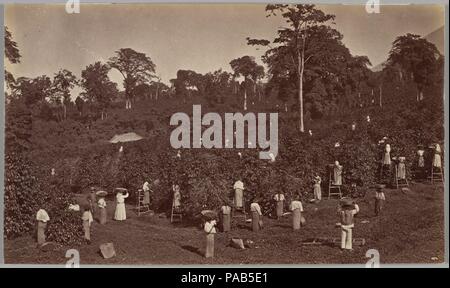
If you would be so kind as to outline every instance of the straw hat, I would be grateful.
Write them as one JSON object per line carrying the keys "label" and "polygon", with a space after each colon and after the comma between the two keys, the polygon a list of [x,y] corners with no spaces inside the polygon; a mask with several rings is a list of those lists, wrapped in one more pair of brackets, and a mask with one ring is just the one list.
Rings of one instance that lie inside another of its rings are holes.
{"label": "straw hat", "polygon": [[107,196],[108,192],[104,191],[98,191],[97,190],[96,195],[100,197],[104,197]]}

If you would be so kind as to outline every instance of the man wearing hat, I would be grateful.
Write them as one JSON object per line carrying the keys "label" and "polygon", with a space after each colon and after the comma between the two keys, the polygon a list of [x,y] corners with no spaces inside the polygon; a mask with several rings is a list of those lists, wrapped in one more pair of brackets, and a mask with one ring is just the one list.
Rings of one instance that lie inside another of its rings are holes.
{"label": "man wearing hat", "polygon": [[349,198],[344,198],[346,199],[342,199],[338,208],[338,215],[340,216],[341,226],[341,249],[349,251],[352,250],[352,230],[354,227],[354,215],[359,212],[359,207],[353,200]]}

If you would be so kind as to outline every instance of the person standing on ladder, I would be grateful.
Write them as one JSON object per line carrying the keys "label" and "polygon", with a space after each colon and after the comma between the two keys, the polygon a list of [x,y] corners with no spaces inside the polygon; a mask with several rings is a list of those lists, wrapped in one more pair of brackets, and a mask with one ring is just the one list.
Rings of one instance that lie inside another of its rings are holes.
{"label": "person standing on ladder", "polygon": [[143,202],[144,205],[150,205],[150,185],[148,181],[145,181],[145,182],[142,189],[144,193]]}
{"label": "person standing on ladder", "polygon": [[386,144],[385,147],[382,158],[381,169],[381,175],[380,180],[383,180],[385,176],[385,171],[387,171],[388,183],[391,173],[391,148],[390,144]]}
{"label": "person standing on ladder", "polygon": [[343,167],[344,166],[340,165],[339,161],[335,161],[335,163],[333,171],[333,182],[332,184],[336,186],[341,186],[342,184],[342,175]]}
{"label": "person standing on ladder", "polygon": [[439,144],[436,143],[434,146],[434,150],[433,164],[433,168],[436,168],[441,169],[442,165],[441,160],[441,152],[442,152]]}
{"label": "person standing on ladder", "polygon": [[172,188],[174,193],[173,196],[173,207],[178,211],[180,209],[181,205],[181,197],[180,186],[178,184],[174,184]]}
{"label": "person standing on ladder", "polygon": [[221,219],[222,232],[229,232],[231,229],[231,208],[227,203],[223,203],[225,204],[221,207]]}

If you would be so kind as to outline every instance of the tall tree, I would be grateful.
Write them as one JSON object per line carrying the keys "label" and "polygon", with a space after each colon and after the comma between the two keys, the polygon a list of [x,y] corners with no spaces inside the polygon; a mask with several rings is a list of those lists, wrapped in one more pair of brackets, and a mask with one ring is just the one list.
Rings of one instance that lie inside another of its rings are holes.
{"label": "tall tree", "polygon": [[31,109],[35,108],[37,104],[50,98],[52,94],[52,82],[49,77],[45,75],[42,75],[35,78],[20,77],[16,80],[16,84],[14,85],[12,93],[14,98],[23,100],[26,106]]}
{"label": "tall tree", "polygon": [[[5,56],[11,64],[15,64],[20,63],[20,61],[21,55],[20,55],[17,43],[13,41],[11,32],[10,32],[6,26],[5,27]],[[9,71],[5,70],[5,79],[6,87],[10,90],[14,88],[12,87],[16,84],[14,76],[9,72]],[[7,99],[8,99],[10,95],[5,91],[5,95]]]}
{"label": "tall tree", "polygon": [[130,48],[122,48],[116,51],[116,56],[111,57],[108,62],[111,68],[115,68],[120,72],[124,79],[124,83],[126,103],[126,109],[131,109],[131,100],[134,96],[136,87],[145,83],[149,83],[154,76],[155,66],[150,57],[143,53],[134,50]]}
{"label": "tall tree", "polygon": [[250,80],[253,80],[253,85],[256,85],[256,81],[264,76],[264,70],[263,66],[256,64],[254,57],[248,56],[244,56],[239,58],[234,59],[229,63],[234,72],[234,76],[237,77],[244,76],[243,88],[244,86],[244,100],[243,109],[247,111],[247,87]]}
{"label": "tall tree", "polygon": [[82,116],[83,109],[84,105],[84,99],[83,101],[82,97],[78,96],[75,101],[75,104],[80,116]]}
{"label": "tall tree", "polygon": [[67,117],[67,105],[69,105],[71,101],[70,94],[71,89],[78,85],[78,81],[75,75],[70,71],[64,69],[56,73],[53,79],[53,95],[50,97],[51,101],[62,106],[63,108],[63,118],[66,119]]}
{"label": "tall tree", "polygon": [[423,92],[424,88],[434,83],[435,79],[435,71],[437,71],[436,66],[440,63],[439,59],[441,55],[435,45],[418,35],[408,33],[406,35],[397,37],[389,53],[388,62],[388,66],[399,65],[406,73],[411,75],[413,80],[417,87],[417,93],[416,100],[419,101],[423,100]]}
{"label": "tall tree", "polygon": [[269,44],[272,42],[264,39],[253,39],[247,38],[249,45],[262,45],[270,48],[265,55],[265,60],[269,65],[272,74],[282,72],[279,70],[288,70],[287,74],[295,73],[298,85],[299,119],[299,128],[300,132],[304,132],[304,102],[303,97],[304,83],[304,79],[306,68],[313,57],[319,58],[327,55],[329,47],[334,47],[342,39],[342,35],[327,24],[334,19],[335,15],[326,14],[320,10],[315,8],[315,5],[305,4],[287,5],[289,4],[268,4],[266,10],[270,16],[276,16],[279,12],[288,26],[278,30],[278,36],[272,41],[273,47]]}
{"label": "tall tree", "polygon": [[92,104],[92,103],[96,104],[99,108],[101,113],[101,118],[104,119],[107,117],[107,109],[111,102],[111,101],[119,92],[117,88],[117,84],[111,81],[108,76],[108,72],[110,71],[110,67],[107,65],[100,62],[95,62],[94,64],[88,65],[82,72],[82,76],[81,85],[85,91],[82,94],[83,98]]}
{"label": "tall tree", "polygon": [[21,55],[20,55],[17,43],[12,39],[12,35],[11,33],[5,25],[5,55],[9,62],[13,64],[20,63],[20,61]]}

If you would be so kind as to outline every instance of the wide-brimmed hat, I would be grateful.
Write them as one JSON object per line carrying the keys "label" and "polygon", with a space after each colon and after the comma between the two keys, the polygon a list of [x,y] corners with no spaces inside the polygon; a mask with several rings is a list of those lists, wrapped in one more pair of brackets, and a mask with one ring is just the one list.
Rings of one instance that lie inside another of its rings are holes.
{"label": "wide-brimmed hat", "polygon": [[117,193],[121,193],[123,194],[128,192],[129,191],[125,188],[115,188],[114,192],[117,194]]}
{"label": "wide-brimmed hat", "polygon": [[100,197],[104,197],[108,195],[108,192],[101,190],[102,191],[98,191],[97,190],[96,195]]}
{"label": "wide-brimmed hat", "polygon": [[201,211],[201,214],[207,221],[216,219],[218,216],[217,212],[213,210],[205,210]]}

